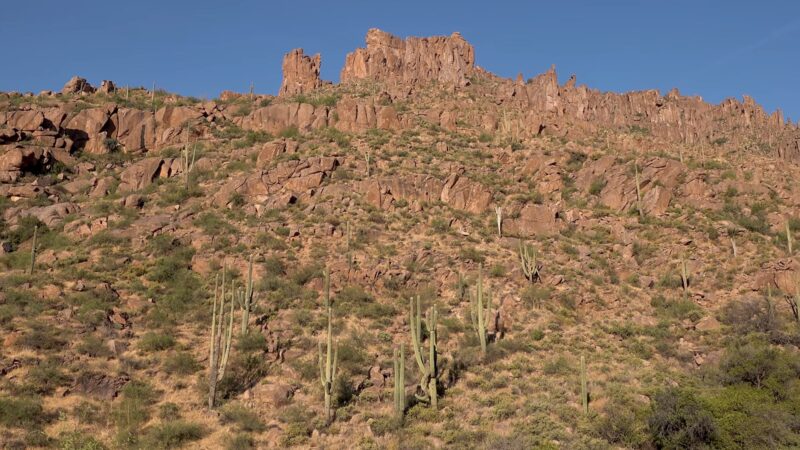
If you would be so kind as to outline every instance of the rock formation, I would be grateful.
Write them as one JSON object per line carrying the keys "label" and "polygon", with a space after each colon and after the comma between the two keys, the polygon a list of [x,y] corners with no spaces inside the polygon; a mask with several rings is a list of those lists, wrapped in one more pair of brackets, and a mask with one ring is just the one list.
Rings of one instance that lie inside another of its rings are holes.
{"label": "rock formation", "polygon": [[348,82],[363,79],[373,79],[382,81],[402,83],[412,86],[431,81],[457,86],[466,86],[469,82],[468,78],[474,68],[474,48],[457,32],[448,37],[440,36],[425,38],[411,37],[404,40],[378,29],[369,29],[366,38],[367,47],[358,49],[347,55],[344,67],[341,72],[341,82]]}
{"label": "rock formation", "polygon": [[282,67],[283,73],[283,78],[279,93],[279,96],[290,96],[305,93],[313,90],[321,86],[320,72],[321,60],[320,54],[317,54],[312,57],[304,55],[303,49],[294,49],[284,56]]}

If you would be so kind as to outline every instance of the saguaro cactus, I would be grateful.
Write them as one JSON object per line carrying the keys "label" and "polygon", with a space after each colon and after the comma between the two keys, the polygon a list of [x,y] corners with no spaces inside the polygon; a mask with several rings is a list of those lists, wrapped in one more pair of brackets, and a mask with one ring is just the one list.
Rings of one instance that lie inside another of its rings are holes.
{"label": "saguaro cactus", "polygon": [[495,208],[498,237],[502,237],[502,207],[498,206],[495,207]]}
{"label": "saguaro cactus", "polygon": [[247,334],[248,330],[249,316],[253,302],[253,255],[251,254],[249,259],[248,274],[246,285],[246,289],[243,294],[240,303],[242,311],[241,333],[243,336]]}
{"label": "saguaro cactus", "polygon": [[586,368],[585,361],[585,357],[581,354],[580,363],[580,373],[581,391],[581,395],[582,407],[584,414],[588,414],[589,395],[588,391],[587,382]]}
{"label": "saguaro cactus", "polygon": [[681,278],[682,286],[685,296],[688,292],[689,284],[689,277],[687,264],[685,258],[681,258]]}
{"label": "saguaro cactus", "polygon": [[416,311],[414,307],[414,299],[410,299],[410,324],[412,343],[416,361],[422,375],[419,385],[424,395],[415,395],[418,400],[429,403],[433,409],[438,409],[438,403],[437,380],[438,375],[437,360],[437,334],[436,330],[437,318],[437,313],[435,305],[426,313],[426,324],[428,331],[428,357],[427,364],[424,360],[422,355],[424,350],[422,346],[422,323],[420,307],[420,300],[418,296],[416,299]]}
{"label": "saguaro cactus", "polygon": [[196,146],[194,145],[191,147],[193,148],[191,158],[191,160],[189,156],[189,148],[188,143],[184,145],[181,157],[182,161],[184,182],[187,189],[189,187],[190,173],[194,167],[196,154]]}
{"label": "saguaro cactus", "polygon": [[233,292],[231,292],[230,311],[229,311],[227,327],[225,327],[225,311],[226,303],[225,280],[225,271],[223,268],[222,283],[219,283],[219,275],[215,281],[214,299],[212,311],[209,368],[209,384],[208,405],[209,409],[213,409],[215,402],[217,383],[223,378],[229,357],[231,346],[234,312],[234,307]]}
{"label": "saguaro cactus", "polygon": [[34,231],[32,239],[31,253],[30,262],[29,273],[32,275],[34,271],[35,267],[36,248],[37,244],[38,225],[34,225]]}
{"label": "saguaro cactus", "polygon": [[636,191],[637,197],[637,205],[638,213],[640,217],[644,217],[644,214],[642,206],[642,199],[640,181],[639,173],[638,168],[638,163],[634,162],[635,174]]}
{"label": "saguaro cactus", "polygon": [[538,262],[538,259],[536,251],[533,247],[526,244],[520,241],[519,252],[521,268],[525,277],[532,283],[540,279],[540,272],[541,266]]}
{"label": "saguaro cactus", "polygon": [[[471,314],[472,324],[474,329],[478,335],[480,341],[482,354],[485,354],[488,340],[488,327],[491,314],[491,293],[487,288],[484,292],[482,276],[482,264],[479,268],[479,273],[477,285],[475,294],[471,293],[470,298]],[[484,308],[484,296],[486,299]]]}
{"label": "saguaro cactus", "polygon": [[338,345],[334,345],[332,335],[332,311],[330,299],[330,282],[329,271],[326,267],[324,271],[324,294],[327,319],[327,326],[326,351],[323,353],[323,345],[320,341],[318,344],[319,352],[319,360],[320,380],[324,393],[324,400],[326,419],[329,424],[333,419],[332,396],[333,386],[336,376],[338,357]]}
{"label": "saguaro cactus", "polygon": [[406,404],[405,381],[405,355],[404,344],[401,343],[399,351],[395,348],[394,355],[394,408],[396,415],[399,420],[402,420],[405,412]]}
{"label": "saguaro cactus", "polygon": [[793,250],[793,246],[791,230],[789,222],[787,221],[785,225],[786,238],[787,242],[787,246],[788,254],[792,256]]}

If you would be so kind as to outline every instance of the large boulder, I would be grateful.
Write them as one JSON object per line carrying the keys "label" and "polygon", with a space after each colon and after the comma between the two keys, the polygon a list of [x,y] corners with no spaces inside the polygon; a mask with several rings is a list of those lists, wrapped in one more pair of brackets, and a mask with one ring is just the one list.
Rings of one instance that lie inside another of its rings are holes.
{"label": "large boulder", "polygon": [[504,235],[526,238],[543,235],[551,235],[559,232],[565,223],[560,219],[558,209],[552,206],[529,203],[521,208],[517,214],[503,220],[502,225]]}
{"label": "large boulder", "polygon": [[155,148],[156,142],[156,122],[153,112],[127,108],[119,108],[114,118],[116,130],[116,140],[122,145],[126,152],[143,152]]}
{"label": "large boulder", "polygon": [[95,92],[95,88],[88,83],[86,79],[78,76],[74,76],[66,83],[62,89],[61,93],[64,94],[87,93],[90,94]]}
{"label": "large boulder", "polygon": [[120,176],[121,181],[118,188],[120,192],[132,192],[143,188],[151,184],[158,178],[168,178],[176,175],[182,172],[182,162],[177,158],[169,158],[149,157],[141,160],[123,170]]}
{"label": "large boulder", "polygon": [[[39,147],[19,147],[9,149],[0,156],[0,182],[5,183],[9,183],[16,182],[25,172],[36,173],[45,169],[50,161],[50,153]],[[3,147],[0,147],[1,152]]]}

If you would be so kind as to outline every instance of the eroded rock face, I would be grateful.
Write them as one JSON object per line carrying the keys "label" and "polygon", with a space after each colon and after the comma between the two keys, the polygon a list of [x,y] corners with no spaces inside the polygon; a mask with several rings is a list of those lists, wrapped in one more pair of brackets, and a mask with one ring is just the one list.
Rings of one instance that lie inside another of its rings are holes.
{"label": "eroded rock face", "polygon": [[50,160],[50,155],[40,147],[17,147],[9,149],[0,155],[0,183],[10,183],[15,182],[26,172],[38,172],[44,169]]}
{"label": "eroded rock face", "polygon": [[321,60],[320,53],[313,56],[306,56],[302,49],[294,49],[284,56],[282,68],[283,72],[283,78],[279,93],[279,96],[290,96],[305,93],[313,90],[321,86],[320,72]]}
{"label": "eroded rock face", "polygon": [[332,157],[313,157],[302,161],[294,160],[285,161],[271,169],[240,177],[230,180],[214,197],[214,204],[218,206],[226,206],[230,204],[234,196],[238,195],[249,202],[259,204],[280,201],[293,202],[297,195],[307,193],[321,186],[323,182],[340,164],[339,159]]}
{"label": "eroded rock face", "polygon": [[448,37],[440,36],[423,38],[411,37],[405,40],[377,29],[369,29],[366,38],[367,47],[358,49],[347,55],[344,67],[341,72],[341,82],[348,82],[363,79],[400,82],[413,86],[417,84],[433,81],[456,86],[464,86],[468,84],[468,77],[474,69],[474,48],[457,32]]}
{"label": "eroded rock face", "polygon": [[385,209],[392,207],[400,200],[409,203],[413,209],[420,209],[422,203],[441,201],[454,208],[473,213],[481,213],[487,210],[491,202],[492,194],[486,187],[458,174],[451,174],[444,182],[432,176],[422,175],[417,175],[381,180],[367,180],[361,183],[360,190],[365,196],[367,202],[378,208]]}
{"label": "eroded rock face", "polygon": [[118,188],[120,192],[129,192],[141,189],[151,184],[158,178],[166,178],[177,175],[183,171],[182,162],[177,158],[168,158],[150,157],[141,160],[125,169],[120,175],[121,182]]}
{"label": "eroded rock face", "polygon": [[88,83],[86,79],[78,76],[74,76],[68,81],[62,89],[62,94],[66,94],[85,93],[90,94],[95,92],[96,90],[92,85]]}
{"label": "eroded rock face", "polygon": [[[588,192],[594,189],[598,190],[597,194],[602,204],[617,211],[625,211],[636,207],[638,198],[635,173],[636,169],[630,164],[618,164],[614,156],[610,155],[588,163],[579,171],[576,177],[576,187]],[[654,157],[639,162],[639,187],[642,197],[642,208],[645,213],[658,216],[666,213],[673,197],[673,191],[677,186],[680,174],[684,173],[687,169],[680,162],[666,158]]]}

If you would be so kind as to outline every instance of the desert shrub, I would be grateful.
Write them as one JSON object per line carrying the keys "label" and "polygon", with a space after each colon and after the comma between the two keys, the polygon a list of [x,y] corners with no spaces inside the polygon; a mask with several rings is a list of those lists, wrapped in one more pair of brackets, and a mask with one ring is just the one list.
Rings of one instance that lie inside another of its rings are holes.
{"label": "desert shrub", "polygon": [[112,412],[111,416],[113,421],[117,426],[118,434],[116,438],[117,444],[124,446],[135,444],[138,440],[140,433],[139,429],[150,417],[152,405],[156,402],[158,395],[156,391],[148,384],[140,381],[131,381],[122,388],[121,395],[121,399]]}
{"label": "desert shrub", "polygon": [[293,405],[284,409],[279,416],[279,420],[285,424],[284,434],[281,441],[281,445],[285,447],[300,445],[305,444],[310,436],[314,429],[321,425],[321,420],[315,417],[311,411],[299,405]]}
{"label": "desert shrub", "polygon": [[153,332],[148,332],[143,335],[138,343],[138,347],[145,352],[151,352],[162,351],[174,347],[175,343],[174,338],[170,335]]}
{"label": "desert shrub", "polygon": [[462,247],[460,250],[460,257],[462,260],[475,262],[476,263],[483,263],[485,260],[485,255],[475,247]]}
{"label": "desert shrub", "polygon": [[187,375],[192,374],[200,370],[201,366],[189,352],[177,352],[167,357],[164,361],[164,369],[168,374]]}
{"label": "desert shrub", "polygon": [[18,397],[14,398],[4,397],[0,397],[0,426],[12,428],[37,429],[51,420],[51,416],[45,413],[40,399],[33,397]]}
{"label": "desert shrub", "polygon": [[754,332],[767,333],[777,330],[779,325],[774,313],[770,309],[769,305],[766,299],[761,299],[752,297],[733,300],[725,304],[721,311],[721,321],[726,324],[731,326],[735,331],[741,334],[746,334]]}
{"label": "desert shrub", "polygon": [[52,327],[48,327],[38,323],[34,323],[31,330],[22,335],[18,342],[20,346],[36,350],[56,351],[61,349],[66,345],[67,341],[63,338],[58,330]]}
{"label": "desert shrub", "polygon": [[255,412],[238,403],[229,403],[222,409],[220,417],[221,423],[226,424],[235,424],[238,430],[246,432],[260,432],[265,430],[266,426]]}
{"label": "desert shrub", "polygon": [[718,448],[795,448],[800,442],[800,436],[796,435],[797,419],[788,405],[777,404],[769,391],[757,389],[745,384],[727,386],[703,397],[715,419],[718,430]]}
{"label": "desert shrub", "polygon": [[92,357],[106,357],[111,355],[111,352],[102,339],[94,335],[86,335],[79,345],[77,349],[79,353]]}
{"label": "desert shrub", "polygon": [[142,444],[144,448],[165,449],[170,449],[179,447],[191,442],[201,439],[206,433],[205,428],[201,425],[183,421],[170,421],[148,429],[142,438]]}
{"label": "desert shrub", "polygon": [[180,411],[180,407],[176,404],[171,402],[167,402],[162,404],[158,408],[158,417],[163,421],[171,421],[180,419],[181,415]]}
{"label": "desert shrub", "polygon": [[233,398],[255,385],[260,380],[267,375],[267,365],[262,355],[245,354],[245,355],[231,352],[231,356],[224,376],[217,386],[217,392],[218,398],[225,399]]}
{"label": "desert shrub", "polygon": [[644,412],[631,401],[612,398],[610,402],[604,405],[603,412],[593,424],[593,430],[595,435],[613,444],[624,446],[628,448],[642,448],[647,440],[645,425],[643,418]]}
{"label": "desert shrub", "polygon": [[702,448],[711,446],[715,441],[718,433],[714,419],[707,407],[690,391],[678,388],[669,388],[658,393],[654,396],[648,421],[648,427],[652,443],[658,448],[671,449],[694,448]]}
{"label": "desert shrub", "polygon": [[255,441],[252,436],[246,433],[239,433],[228,437],[225,448],[228,450],[246,450],[255,449],[256,445]]}
{"label": "desert shrub", "polygon": [[737,343],[727,349],[720,362],[719,367],[720,380],[723,384],[732,385],[743,383],[758,389],[765,389],[771,392],[777,398],[784,397],[788,391],[790,384],[800,382],[800,362],[785,351],[777,347],[771,346],[760,339],[752,338],[743,342]]}
{"label": "desert shrub", "polygon": [[529,285],[521,292],[521,299],[527,307],[540,307],[544,301],[550,298],[552,292],[550,288],[537,285]]}
{"label": "desert shrub", "polygon": [[661,295],[656,295],[651,300],[651,306],[655,309],[657,314],[664,317],[678,320],[689,319],[694,321],[699,320],[702,316],[702,312],[698,306],[689,299],[679,298],[668,299]]}
{"label": "desert shrub", "polygon": [[43,395],[51,394],[59,387],[69,385],[71,379],[66,375],[62,369],[63,362],[53,359],[49,359],[34,366],[28,371],[23,388],[24,391]]}
{"label": "desert shrub", "polygon": [[70,432],[62,432],[58,438],[58,448],[61,450],[104,450],[107,448],[104,444],[88,434],[80,431],[74,431]]}

